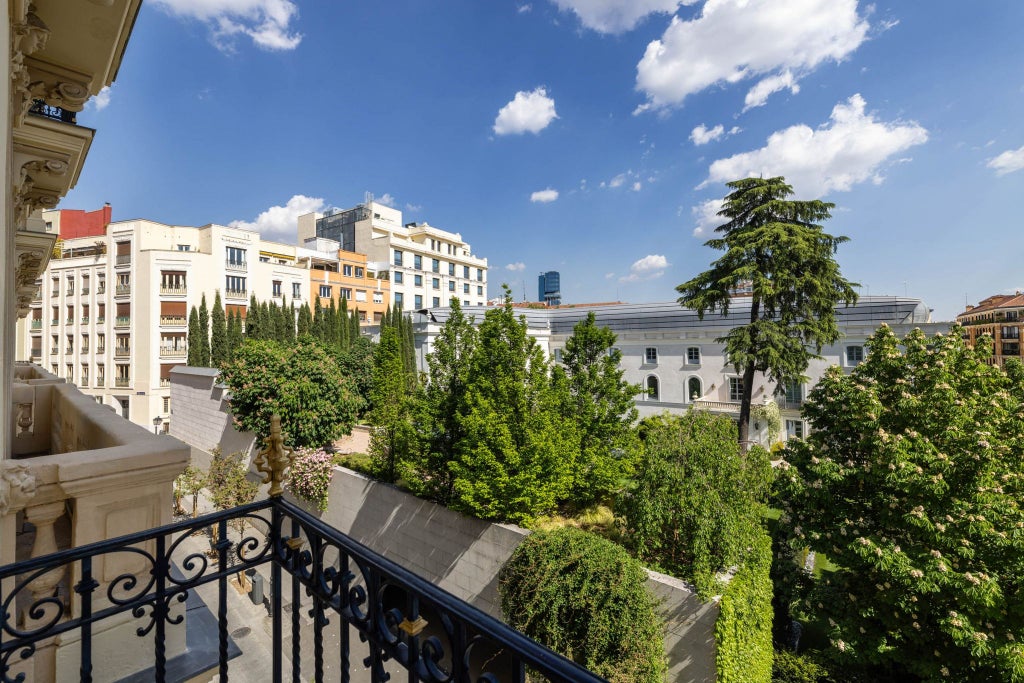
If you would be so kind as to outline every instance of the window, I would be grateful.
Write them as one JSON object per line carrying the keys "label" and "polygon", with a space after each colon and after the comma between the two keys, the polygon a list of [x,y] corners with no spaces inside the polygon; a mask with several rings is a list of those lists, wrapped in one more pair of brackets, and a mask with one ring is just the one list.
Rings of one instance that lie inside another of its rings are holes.
{"label": "window", "polygon": [[394,280],[396,284],[402,284],[404,281],[404,277],[402,272],[396,270]]}
{"label": "window", "polygon": [[246,291],[246,278],[238,276],[226,276],[226,285],[225,289],[228,294],[244,294]]}
{"label": "window", "polygon": [[244,266],[246,262],[246,250],[235,247],[226,247],[226,260],[229,265]]}
{"label": "window", "polygon": [[180,251],[186,252],[191,251],[191,246],[189,245],[183,245],[179,244],[178,246],[177,244],[177,250]]}
{"label": "window", "polygon": [[658,355],[656,347],[647,347],[645,350],[645,364],[657,364],[658,360]]}
{"label": "window", "polygon": [[477,267],[476,272],[476,279],[479,283],[483,281],[483,270]]}
{"label": "window", "polygon": [[689,347],[687,350],[687,364],[692,365],[699,365],[701,362],[700,347]]}
{"label": "window", "polygon": [[784,387],[785,401],[787,404],[794,405],[800,405],[803,401],[803,388],[801,383],[796,381],[786,382]]}
{"label": "window", "polygon": [[646,382],[646,392],[648,400],[659,401],[659,382],[657,377],[652,375],[647,377]]}
{"label": "window", "polygon": [[367,302],[367,290],[360,290],[358,288],[355,292],[355,302]]}
{"label": "window", "polygon": [[451,293],[455,291],[455,282],[451,279],[448,283],[448,289]]}
{"label": "window", "polygon": [[438,297],[433,297],[432,300],[432,307],[436,308],[440,307],[440,298]]}
{"label": "window", "polygon": [[422,276],[418,274],[414,275],[414,286],[418,287],[422,286],[423,282]]}
{"label": "window", "polygon": [[383,292],[379,291],[374,291],[373,296],[373,303],[378,304],[383,304]]}
{"label": "window", "polygon": [[463,268],[463,278],[468,279],[470,278],[470,267],[464,265]]}
{"label": "window", "polygon": [[448,266],[449,276],[455,277],[455,264],[453,263],[449,263]]}
{"label": "window", "polygon": [[437,259],[432,259],[432,272],[439,273],[440,271],[440,261]]}
{"label": "window", "polygon": [[356,266],[355,269],[355,277],[358,278],[363,278],[364,276],[364,268],[362,267]]}
{"label": "window", "polygon": [[397,307],[403,307],[404,298],[402,293],[396,292],[394,295],[394,302]]}
{"label": "window", "polygon": [[296,299],[301,297],[301,283],[292,283],[292,299]]}
{"label": "window", "polygon": [[343,264],[343,275],[349,277],[353,276],[353,267],[348,264]]}
{"label": "window", "polygon": [[744,387],[743,386],[743,381],[742,377],[729,377],[729,401],[741,401],[742,399]]}
{"label": "window", "polygon": [[73,295],[75,288],[75,280],[73,275],[69,275],[67,278],[67,284],[66,295]]}
{"label": "window", "polygon": [[479,296],[483,296],[483,287],[481,286],[477,286],[477,295]]}
{"label": "window", "polygon": [[[121,409],[121,414],[122,418],[127,419],[129,418],[129,398],[123,398],[121,399],[117,399]],[[127,376],[123,378],[119,377],[117,378],[127,380]]]}
{"label": "window", "polygon": [[563,350],[559,348],[554,350],[554,359],[556,363],[563,363]]}
{"label": "window", "polygon": [[400,250],[394,250],[394,258],[393,262],[395,266],[403,266],[403,252]]}
{"label": "window", "polygon": [[319,296],[323,298],[330,298],[332,295],[332,287],[329,285],[319,285]]}
{"label": "window", "polygon": [[463,286],[463,293],[466,294],[470,294],[470,286],[468,283],[464,283]]}
{"label": "window", "polygon": [[422,256],[418,254],[414,255],[414,268],[417,270],[422,270]]}
{"label": "window", "polygon": [[264,263],[269,263],[270,261],[270,257],[268,256],[261,256],[263,255],[259,256],[259,262]]}
{"label": "window", "polygon": [[170,413],[170,397],[163,397],[162,404],[163,402],[162,412],[166,413]]}
{"label": "window", "polygon": [[414,306],[415,310],[419,310],[423,308],[423,299],[422,295],[414,295]]}
{"label": "window", "polygon": [[863,362],[864,355],[863,354],[863,347],[861,346],[852,345],[846,347],[846,356],[847,366],[855,366]]}
{"label": "window", "polygon": [[282,282],[277,280],[272,281],[272,297],[280,297],[282,294]]}
{"label": "window", "polygon": [[340,288],[340,299],[352,299],[352,288]]}
{"label": "window", "polygon": [[804,436],[804,425],[803,421],[797,420],[786,420],[786,430],[787,438],[794,439],[802,439]]}
{"label": "window", "polygon": [[440,287],[440,279],[438,278],[433,278],[432,281],[432,288],[436,290],[441,288]]}
{"label": "window", "polygon": [[692,377],[688,379],[687,388],[687,393],[691,400],[698,400],[703,394],[700,377]]}
{"label": "window", "polygon": [[66,364],[65,377],[68,382],[73,383],[74,379],[73,370],[73,364],[68,363],[70,364]]}

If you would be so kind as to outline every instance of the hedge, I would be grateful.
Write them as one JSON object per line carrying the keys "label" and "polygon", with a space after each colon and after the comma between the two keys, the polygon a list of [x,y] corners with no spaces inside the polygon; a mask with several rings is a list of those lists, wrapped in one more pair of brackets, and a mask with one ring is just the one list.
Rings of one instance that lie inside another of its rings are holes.
{"label": "hedge", "polygon": [[726,587],[720,602],[720,612],[715,629],[717,682],[722,683],[771,683],[773,664],[772,621],[773,614],[772,601],[773,590],[770,575],[772,557],[770,539],[763,529],[756,535],[754,544],[741,566]]}
{"label": "hedge", "polygon": [[535,532],[521,543],[498,575],[502,609],[510,625],[614,683],[659,683],[664,680],[666,665],[663,641],[663,626],[655,611],[655,603],[645,588],[647,575],[640,563],[619,546],[607,540],[576,528],[566,527],[555,530]]}

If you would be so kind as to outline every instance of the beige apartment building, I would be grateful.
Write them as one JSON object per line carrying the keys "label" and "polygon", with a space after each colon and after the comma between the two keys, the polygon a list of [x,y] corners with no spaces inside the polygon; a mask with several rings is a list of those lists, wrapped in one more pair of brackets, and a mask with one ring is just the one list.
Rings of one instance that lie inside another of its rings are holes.
{"label": "beige apartment building", "polygon": [[487,301],[487,259],[476,256],[460,234],[439,229],[424,222],[403,224],[402,211],[368,199],[352,209],[323,213],[311,213],[298,217],[298,234],[300,243],[314,237],[327,238],[339,242],[341,250],[367,254],[368,267],[378,272],[388,272],[391,284],[391,303],[409,311],[448,306],[453,296],[470,305],[484,305]]}
{"label": "beige apartment building", "polygon": [[188,314],[193,306],[199,307],[204,294],[210,311],[219,292],[226,312],[246,313],[251,294],[261,301],[306,303],[310,292],[309,264],[298,260],[295,247],[262,240],[257,232],[215,225],[199,227],[171,226],[143,219],[110,223],[105,236],[63,240],[39,280],[40,286],[26,318],[18,321],[18,359],[36,363],[136,424],[165,433],[173,416],[170,400],[170,369],[187,361]]}

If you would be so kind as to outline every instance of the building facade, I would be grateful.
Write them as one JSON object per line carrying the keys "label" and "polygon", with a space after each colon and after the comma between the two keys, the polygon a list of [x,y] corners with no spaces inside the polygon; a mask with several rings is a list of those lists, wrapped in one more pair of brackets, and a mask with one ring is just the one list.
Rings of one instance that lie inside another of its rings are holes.
{"label": "building facade", "polygon": [[983,300],[976,306],[967,306],[966,310],[957,316],[957,322],[963,326],[964,340],[973,347],[983,336],[988,336],[993,342],[993,355],[987,360],[992,364],[1002,366],[1008,358],[1023,360],[1021,349],[1021,328],[1024,323],[1024,296],[1019,291],[1012,295],[994,295]]}
{"label": "building facade", "polygon": [[[561,362],[563,349],[574,325],[593,311],[598,325],[610,328],[617,336],[616,348],[620,351],[625,380],[642,387],[635,400],[641,418],[666,412],[681,413],[696,407],[738,418],[743,375],[725,362],[724,345],[719,341],[731,328],[749,320],[749,302],[738,297],[727,316],[707,314],[702,321],[694,311],[680,307],[677,303],[619,304],[574,308],[542,309],[516,309],[527,321],[528,332],[555,362]],[[919,299],[875,296],[861,298],[856,305],[835,309],[841,337],[838,342],[822,349],[821,358],[812,361],[806,372],[807,381],[790,386],[778,387],[759,372],[755,379],[753,402],[773,401],[779,406],[783,420],[781,438],[802,437],[810,427],[799,413],[804,399],[828,367],[835,365],[851,370],[867,356],[866,339],[885,323],[901,336],[918,326],[930,334],[949,331],[949,323],[931,323],[929,310]],[[426,357],[449,312],[445,309],[414,317],[417,322],[417,355],[421,370],[426,370]],[[481,323],[486,308],[466,307],[464,313]],[[764,425],[752,424],[752,438],[764,440],[767,436]]]}
{"label": "building facade", "polygon": [[169,381],[171,368],[187,361],[188,312],[205,298],[210,311],[219,292],[226,313],[246,314],[250,297],[298,306],[309,301],[310,266],[298,259],[296,247],[261,240],[257,232],[211,224],[200,228],[167,225],[145,220],[110,223],[105,235],[64,240],[44,271],[29,316],[18,323],[18,359],[31,360],[141,426],[165,432],[172,417]]}
{"label": "building facade", "polygon": [[538,301],[551,306],[557,306],[562,304],[560,290],[560,273],[557,271],[548,271],[539,275],[538,280]]}
{"label": "building facade", "polygon": [[326,214],[307,214],[298,218],[298,237],[303,242],[313,236],[338,241],[341,249],[367,255],[367,268],[379,274],[387,272],[390,283],[390,303],[407,311],[448,306],[453,296],[470,305],[484,305],[487,300],[487,259],[477,257],[459,233],[448,232],[425,223],[402,223],[402,211],[369,200],[353,208]]}
{"label": "building facade", "polygon": [[310,281],[309,300],[314,308],[318,299],[323,308],[328,308],[333,301],[339,311],[344,299],[348,311],[357,312],[361,325],[379,325],[391,300],[390,291],[390,281],[388,269],[378,270],[368,262],[366,255],[340,249],[337,241],[325,238],[312,238],[305,241],[305,247],[298,249],[299,259],[308,264]]}

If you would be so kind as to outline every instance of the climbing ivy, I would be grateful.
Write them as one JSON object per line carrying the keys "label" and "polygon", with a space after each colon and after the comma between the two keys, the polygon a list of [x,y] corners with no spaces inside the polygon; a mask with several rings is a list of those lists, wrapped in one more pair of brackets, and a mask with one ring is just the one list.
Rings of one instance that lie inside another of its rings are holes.
{"label": "climbing ivy", "polygon": [[717,680],[721,683],[767,683],[771,682],[773,665],[772,620],[771,543],[767,533],[761,529],[739,568],[727,585],[720,601],[720,613],[715,627]]}

